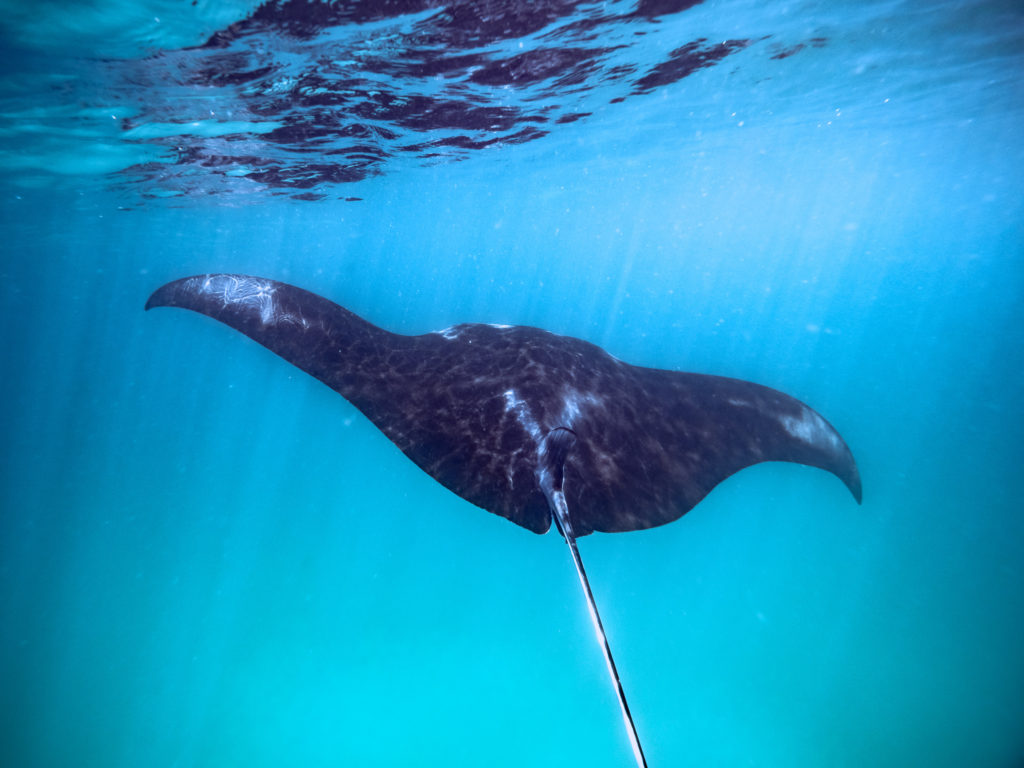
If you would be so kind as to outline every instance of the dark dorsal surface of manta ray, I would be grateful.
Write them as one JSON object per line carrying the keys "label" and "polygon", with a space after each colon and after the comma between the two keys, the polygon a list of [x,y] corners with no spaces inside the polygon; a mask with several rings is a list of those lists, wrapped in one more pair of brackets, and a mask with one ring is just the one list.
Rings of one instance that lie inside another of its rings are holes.
{"label": "dark dorsal surface of manta ray", "polygon": [[836,430],[814,410],[788,395],[751,382],[717,376],[644,368],[622,362],[592,343],[530,327],[463,323],[438,332],[409,336],[387,332],[317,294],[273,280],[243,275],[212,274],[185,278],[163,285],[147,300],[146,309],[167,305],[195,310],[240,331],[335,390],[360,410],[422,470],[467,501],[535,532],[546,533],[553,520],[568,543],[617,693],[638,765],[646,765],[578,553],[576,538],[590,533],[640,530],[672,522],[690,510],[720,482],[742,468],[764,461],[786,461],[818,467],[836,475],[860,502],[862,485],[852,454]]}

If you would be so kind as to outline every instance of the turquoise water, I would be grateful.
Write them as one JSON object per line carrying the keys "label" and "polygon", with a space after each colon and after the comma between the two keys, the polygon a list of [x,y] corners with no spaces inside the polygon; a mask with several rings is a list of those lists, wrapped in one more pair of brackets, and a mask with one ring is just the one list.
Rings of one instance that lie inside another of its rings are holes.
{"label": "turquoise water", "polygon": [[[1024,478],[1021,472],[1024,171],[1021,10],[1017,4],[809,3],[769,8],[717,1],[652,22],[636,58],[650,61],[696,37],[829,41],[778,61],[756,45],[672,84],[613,103],[599,87],[586,94],[588,116],[526,143],[499,143],[455,157],[394,156],[365,179],[317,188],[319,200],[227,187],[199,165],[177,175],[165,139],[176,96],[108,89],[158,50],[179,50],[246,16],[255,3],[204,7],[199,22],[167,2],[71,13],[54,4],[4,3],[0,204],[4,349],[0,410],[5,439],[0,481],[0,764],[7,766],[627,766],[633,758],[565,546],[555,532],[541,537],[467,504],[418,470],[354,408],[317,382],[232,331],[191,313],[141,311],[148,294],[165,281],[200,272],[239,271],[281,279],[321,293],[387,329],[416,334],[468,321],[533,325],[593,341],[630,363],[740,377],[780,389],[810,404],[839,429],[857,457],[864,483],[863,507],[828,473],[790,464],[764,464],[732,476],[681,521],[647,531],[589,536],[579,542],[650,766],[1020,766],[1024,760]],[[113,132],[96,115],[114,110],[114,122],[132,114],[136,133]]]}

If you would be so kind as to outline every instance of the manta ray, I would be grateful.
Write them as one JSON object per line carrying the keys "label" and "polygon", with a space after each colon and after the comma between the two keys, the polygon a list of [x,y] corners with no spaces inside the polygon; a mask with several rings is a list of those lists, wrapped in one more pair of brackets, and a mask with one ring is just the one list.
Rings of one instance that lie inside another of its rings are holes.
{"label": "manta ray", "polygon": [[751,382],[712,375],[645,368],[622,362],[593,343],[531,327],[469,323],[417,336],[391,333],[315,293],[271,279],[235,274],[212,274],[182,278],[158,288],[144,307],[181,307],[206,315],[236,329],[338,392],[374,423],[408,458],[442,485],[473,504],[541,535],[553,524],[566,540],[616,695],[638,767],[647,764],[577,547],[576,538],[595,532],[621,532],[651,528],[679,519],[733,472],[763,461],[787,461],[820,468],[835,474],[861,502],[861,481],[853,456],[838,432],[815,410],[786,394]]}

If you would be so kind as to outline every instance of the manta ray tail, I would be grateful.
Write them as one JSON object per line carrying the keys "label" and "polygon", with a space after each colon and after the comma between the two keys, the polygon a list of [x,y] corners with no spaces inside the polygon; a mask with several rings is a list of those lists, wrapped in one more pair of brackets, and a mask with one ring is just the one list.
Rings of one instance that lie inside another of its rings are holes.
{"label": "manta ray tail", "polygon": [[548,501],[557,527],[568,545],[574,566],[587,603],[588,612],[618,700],[623,719],[638,768],[647,768],[647,764],[613,656],[579,552],[573,531],[569,511],[562,488],[564,477],[563,467],[566,456],[576,441],[574,433],[567,428],[556,428],[547,435],[542,448],[542,467],[539,473],[540,482]]}

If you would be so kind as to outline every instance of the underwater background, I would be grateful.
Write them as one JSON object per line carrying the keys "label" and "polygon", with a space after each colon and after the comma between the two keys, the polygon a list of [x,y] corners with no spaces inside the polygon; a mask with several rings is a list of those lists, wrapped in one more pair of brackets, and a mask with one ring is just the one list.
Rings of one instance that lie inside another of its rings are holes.
{"label": "underwater background", "polygon": [[790,464],[763,464],[733,475],[679,522],[646,531],[588,536],[579,543],[650,766],[1024,766],[1024,398],[1024,139],[1024,10],[1018,2],[536,2],[107,2],[101,6],[7,0],[0,3],[0,321],[4,337],[0,398],[0,764],[7,766],[629,766],[632,754],[564,543],[555,532],[541,537],[468,504],[427,477],[340,396],[236,333],[193,313],[142,310],[149,293],[168,280],[218,270],[262,275],[312,289],[391,331],[421,333],[468,321],[532,325],[595,342],[628,363],[750,379],[802,399],[838,428],[856,456],[865,486],[862,506],[827,472]]}

